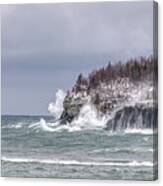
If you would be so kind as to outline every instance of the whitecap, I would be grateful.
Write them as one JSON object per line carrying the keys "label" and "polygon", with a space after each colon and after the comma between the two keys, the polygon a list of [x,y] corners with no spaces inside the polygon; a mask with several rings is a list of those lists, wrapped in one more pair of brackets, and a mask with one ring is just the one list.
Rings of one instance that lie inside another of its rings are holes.
{"label": "whitecap", "polygon": [[118,152],[124,153],[122,152],[126,153],[124,152],[128,153],[130,152],[133,153],[139,153],[148,152],[152,152],[155,150],[153,149],[152,149],[148,148],[150,149],[146,148],[133,148],[135,149],[131,148],[104,148],[100,149],[95,149],[90,152],[93,153],[99,153],[103,152],[116,153],[120,153]]}
{"label": "whitecap", "polygon": [[132,129],[130,128],[126,129],[124,132],[127,134],[131,133],[132,134],[133,133],[138,134],[151,135],[157,132],[152,129],[148,129],[134,128]]}
{"label": "whitecap", "polygon": [[102,162],[90,162],[86,161],[68,160],[62,160],[56,159],[52,160],[44,159],[36,159],[18,158],[10,158],[2,157],[2,159],[1,160],[6,162],[21,163],[36,163],[47,164],[64,165],[70,165],[87,166],[113,166],[130,167],[142,167],[140,166],[151,167],[157,165],[157,163],[155,163],[148,161],[142,161],[144,162],[136,161],[126,161],[122,160]]}
{"label": "whitecap", "polygon": [[16,124],[5,125],[1,128],[12,129],[18,129],[24,127],[22,126],[26,124],[22,122],[20,122]]}

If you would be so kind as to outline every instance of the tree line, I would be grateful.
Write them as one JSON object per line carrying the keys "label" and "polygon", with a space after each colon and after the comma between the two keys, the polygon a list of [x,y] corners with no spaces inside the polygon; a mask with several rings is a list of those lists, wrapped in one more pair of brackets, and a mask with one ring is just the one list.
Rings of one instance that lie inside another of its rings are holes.
{"label": "tree line", "polygon": [[109,61],[107,66],[105,67],[100,68],[99,70],[95,70],[88,75],[88,77],[85,77],[81,74],[80,73],[78,77],[75,86],[73,87],[73,91],[78,92],[79,92],[86,89],[89,94],[90,89],[94,89],[101,83],[109,83],[110,80],[114,80],[118,78],[128,78],[132,81],[137,81],[142,80],[148,76],[153,74],[154,81],[157,81],[157,74],[158,68],[157,61],[151,56],[147,58],[143,57],[128,60],[126,63],[122,63],[120,60],[119,62],[113,64]]}

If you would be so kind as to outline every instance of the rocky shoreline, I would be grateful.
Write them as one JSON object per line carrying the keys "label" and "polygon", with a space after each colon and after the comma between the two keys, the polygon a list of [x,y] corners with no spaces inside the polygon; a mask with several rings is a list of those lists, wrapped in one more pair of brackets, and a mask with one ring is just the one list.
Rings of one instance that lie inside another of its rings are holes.
{"label": "rocky shoreline", "polygon": [[[148,61],[149,59],[145,61],[139,61],[135,62],[131,61],[119,67],[119,71],[114,73],[119,73],[119,72],[123,73],[123,77],[119,74],[119,76],[106,80],[107,75],[103,76],[99,76],[98,83],[91,86],[91,79],[87,79],[79,75],[76,83],[70,92],[68,91],[63,103],[64,110],[63,111],[60,118],[61,124],[71,123],[75,119],[78,117],[83,106],[88,103],[93,104],[95,107],[99,116],[105,116],[109,118],[106,124],[106,130],[117,130],[129,128],[157,128],[157,91],[155,79],[154,67],[155,61]],[[146,65],[146,70],[142,73],[146,74],[140,78],[133,79],[128,75],[124,76],[125,70],[130,67],[138,69],[140,69],[136,71],[138,72]],[[116,66],[114,65],[102,70],[104,74],[107,71],[109,78],[111,72],[113,77],[113,70]],[[92,77],[96,77],[101,71],[95,71]]]}

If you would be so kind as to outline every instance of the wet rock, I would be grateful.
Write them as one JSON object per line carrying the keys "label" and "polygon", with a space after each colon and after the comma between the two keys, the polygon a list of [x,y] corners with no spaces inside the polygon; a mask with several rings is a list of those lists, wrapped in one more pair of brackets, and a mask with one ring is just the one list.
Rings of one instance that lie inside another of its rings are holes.
{"label": "wet rock", "polygon": [[133,129],[131,128],[146,129],[156,129],[157,127],[157,123],[158,115],[157,117],[158,110],[156,105],[150,106],[144,104],[140,104],[140,105],[131,106],[127,106],[120,110],[115,113],[114,117],[107,122],[106,130],[110,130],[114,131],[127,129],[128,128]]}

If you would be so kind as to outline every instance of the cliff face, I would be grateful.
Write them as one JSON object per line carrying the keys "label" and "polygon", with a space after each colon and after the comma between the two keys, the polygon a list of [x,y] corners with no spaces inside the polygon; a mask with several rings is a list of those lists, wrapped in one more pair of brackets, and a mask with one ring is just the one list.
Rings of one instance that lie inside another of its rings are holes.
{"label": "cliff face", "polygon": [[106,127],[105,129],[107,130],[116,131],[126,129],[148,129],[146,128],[153,129],[157,129],[157,115],[158,111],[156,105],[151,105],[151,106],[143,104],[138,104],[133,107],[134,106],[126,106],[122,109],[116,112],[114,117],[110,120],[107,122]]}
{"label": "cliff face", "polygon": [[[145,76],[138,78],[133,79],[128,74],[124,75],[127,65],[121,66],[118,72],[113,71],[114,67],[109,67],[109,73],[115,73],[119,74],[124,69],[122,78],[118,76],[113,78],[109,78],[109,80],[106,80],[107,75],[106,74],[107,69],[103,69],[103,73],[105,73],[105,76],[99,76],[100,80],[99,79],[90,86],[92,80],[84,78],[80,75],[75,85],[71,91],[67,93],[63,104],[64,110],[60,118],[62,124],[70,123],[79,116],[82,107],[86,104],[90,103],[94,105],[96,109],[99,116],[106,116],[107,120],[105,129],[110,130],[114,130],[130,128],[156,128],[157,112],[157,91],[154,85],[154,75],[153,70],[151,66],[148,66],[148,74],[145,70]],[[96,71],[91,77],[92,79],[98,75],[100,71]],[[130,61],[127,66],[132,66]],[[153,67],[153,62],[150,63]],[[136,71],[140,73],[140,70]],[[142,63],[139,64],[142,65]]]}

